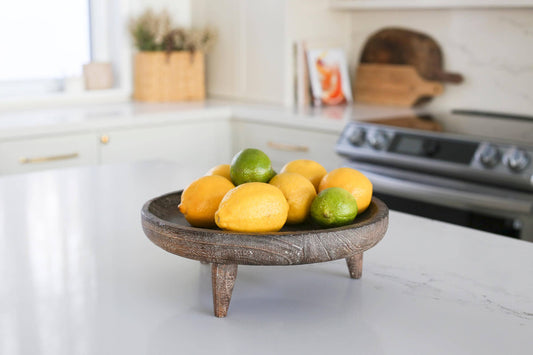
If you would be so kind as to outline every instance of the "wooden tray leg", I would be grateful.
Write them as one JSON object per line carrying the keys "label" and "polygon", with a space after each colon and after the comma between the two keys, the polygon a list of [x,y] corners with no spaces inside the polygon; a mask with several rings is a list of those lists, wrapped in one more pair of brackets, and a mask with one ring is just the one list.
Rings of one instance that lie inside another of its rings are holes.
{"label": "wooden tray leg", "polygon": [[237,264],[220,264],[212,263],[212,289],[213,293],[214,315],[217,317],[226,317],[231,299],[233,289],[237,274]]}
{"label": "wooden tray leg", "polygon": [[357,279],[361,278],[362,274],[363,258],[363,253],[359,253],[347,258],[346,259],[347,264],[351,279],[352,278]]}

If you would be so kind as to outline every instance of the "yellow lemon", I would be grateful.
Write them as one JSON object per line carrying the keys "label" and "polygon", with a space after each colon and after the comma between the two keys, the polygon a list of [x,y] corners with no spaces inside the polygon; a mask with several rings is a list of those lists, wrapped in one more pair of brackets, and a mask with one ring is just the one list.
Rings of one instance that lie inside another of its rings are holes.
{"label": "yellow lemon", "polygon": [[280,189],[270,184],[258,182],[251,182],[249,183],[244,183],[229,191],[224,197],[215,215],[216,224],[221,228],[225,230],[244,232],[275,232],[282,228],[287,219],[289,207],[288,203]]}
{"label": "yellow lemon", "polygon": [[373,189],[372,183],[370,181],[364,174],[354,169],[346,167],[335,169],[324,176],[319,185],[319,192],[331,187],[337,187],[344,188],[354,196],[357,202],[358,213],[361,213],[367,209],[371,201]]}
{"label": "yellow lemon", "polygon": [[228,164],[220,164],[210,169],[206,174],[206,176],[216,175],[224,177],[231,181],[230,172],[230,165]]}
{"label": "yellow lemon", "polygon": [[316,191],[314,186],[308,179],[301,175],[296,173],[285,172],[277,175],[270,180],[269,184],[276,186],[282,191],[289,205],[287,224],[295,224],[302,223],[306,218],[308,216],[311,204],[316,195]]}
{"label": "yellow lemon", "polygon": [[184,215],[186,219],[192,226],[201,227],[215,227],[215,214],[221,201],[227,192],[231,190],[234,186],[229,180],[221,176],[215,175],[202,177],[190,184],[183,192],[181,196],[181,202],[178,207],[180,211]]}
{"label": "yellow lemon", "polygon": [[316,162],[312,160],[304,159],[298,159],[300,160],[295,160],[288,163],[281,169],[280,173],[288,172],[297,173],[302,175],[308,179],[314,186],[316,191],[318,191],[319,184],[322,178],[327,174],[327,170],[323,166]]}

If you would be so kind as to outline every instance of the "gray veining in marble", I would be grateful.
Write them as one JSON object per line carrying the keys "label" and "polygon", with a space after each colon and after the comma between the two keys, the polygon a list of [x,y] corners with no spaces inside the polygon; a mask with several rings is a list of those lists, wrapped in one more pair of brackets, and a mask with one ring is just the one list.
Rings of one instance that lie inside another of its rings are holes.
{"label": "gray veining in marble", "polygon": [[283,267],[240,266],[228,317],[221,320],[213,317],[209,266],[166,253],[151,243],[143,234],[140,223],[140,208],[147,199],[182,187],[205,172],[155,161],[150,163],[69,169],[0,177],[0,350],[0,354],[194,354],[203,353],[232,354],[332,353],[397,354],[530,354],[533,344],[533,244],[391,211],[389,232],[380,243],[365,253],[362,280],[349,279],[344,260],[320,264]]}

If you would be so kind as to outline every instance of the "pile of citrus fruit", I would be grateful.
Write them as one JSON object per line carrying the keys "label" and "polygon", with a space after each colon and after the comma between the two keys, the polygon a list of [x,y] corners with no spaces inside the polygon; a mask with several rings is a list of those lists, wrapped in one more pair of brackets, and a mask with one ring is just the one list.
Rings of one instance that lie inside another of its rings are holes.
{"label": "pile of citrus fruit", "polygon": [[372,196],[372,185],[368,178],[357,170],[345,167],[333,170],[328,173],[324,167],[315,161],[302,159],[289,162],[277,174],[272,168],[270,159],[265,153],[257,149],[249,148],[241,151],[233,157],[231,164],[219,165],[213,168],[204,176],[190,184],[182,193],[179,209],[192,226],[208,228],[218,227],[224,230],[253,233],[278,231],[286,224],[299,224],[309,220],[323,227],[336,227],[351,223],[358,213],[364,212],[370,204]]}

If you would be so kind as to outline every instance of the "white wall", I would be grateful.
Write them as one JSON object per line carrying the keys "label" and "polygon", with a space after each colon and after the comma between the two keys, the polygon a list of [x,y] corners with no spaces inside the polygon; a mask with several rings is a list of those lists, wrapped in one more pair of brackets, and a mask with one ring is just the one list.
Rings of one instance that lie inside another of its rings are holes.
{"label": "white wall", "polygon": [[351,38],[351,20],[350,13],[330,10],[330,0],[287,0],[287,24],[284,39],[287,50],[286,57],[286,63],[289,63],[288,68],[288,73],[285,84],[285,104],[292,104],[294,96],[294,68],[291,64],[294,62],[293,55],[293,45],[295,41],[305,41],[308,48],[313,48],[324,47],[322,48],[335,47],[342,48],[349,54],[351,50],[350,40]]}
{"label": "white wall", "polygon": [[191,3],[195,0],[130,0],[130,5],[131,13],[135,15],[140,13],[146,9],[151,8],[156,11],[159,11],[163,9],[167,9],[174,20],[175,25],[187,27],[191,25]]}
{"label": "white wall", "polygon": [[488,10],[480,9],[474,10],[454,9],[449,10],[381,11],[369,11],[351,12],[351,26],[352,60],[357,61],[366,38],[374,31],[387,26],[399,26],[416,30],[429,34],[442,46],[445,62],[445,69],[462,73],[466,81],[460,85],[446,84],[444,95],[434,99],[430,107],[437,109],[466,108],[527,114],[533,115],[533,9],[496,9]]}
{"label": "white wall", "polygon": [[290,41],[297,39],[305,39],[310,43],[323,43],[346,48],[353,81],[355,76],[355,68],[359,60],[361,50],[367,38],[374,32],[385,27],[396,26],[409,28],[429,34],[442,46],[446,70],[462,73],[466,81],[460,85],[446,84],[444,95],[434,99],[428,108],[436,110],[448,110],[454,108],[464,108],[519,113],[533,115],[533,9],[488,9],[416,10],[330,11],[327,0],[287,0],[289,7],[286,38]]}
{"label": "white wall", "polygon": [[198,4],[194,4],[192,17],[194,25],[206,25],[214,27],[218,33],[218,40],[214,47],[207,55],[207,92],[210,97],[228,98],[271,103],[283,103],[287,95],[285,91],[285,81],[287,77],[286,49],[284,39],[286,31],[285,0],[203,0]]}
{"label": "white wall", "polygon": [[216,47],[208,57],[208,91],[211,95],[285,104],[291,104],[293,97],[292,43],[296,40],[305,40],[312,46],[326,46],[343,47],[347,50],[352,80],[363,44],[372,33],[381,28],[391,26],[399,26],[424,32],[432,36],[442,47],[445,59],[445,69],[462,73],[466,81],[460,85],[446,84],[444,95],[433,100],[429,107],[438,110],[448,110],[452,108],[464,108],[529,114],[533,114],[533,9],[483,9],[336,11],[329,9],[330,0],[282,0],[268,1],[246,0],[200,0],[201,5],[193,5],[203,23],[210,23],[219,28],[220,40]]}

